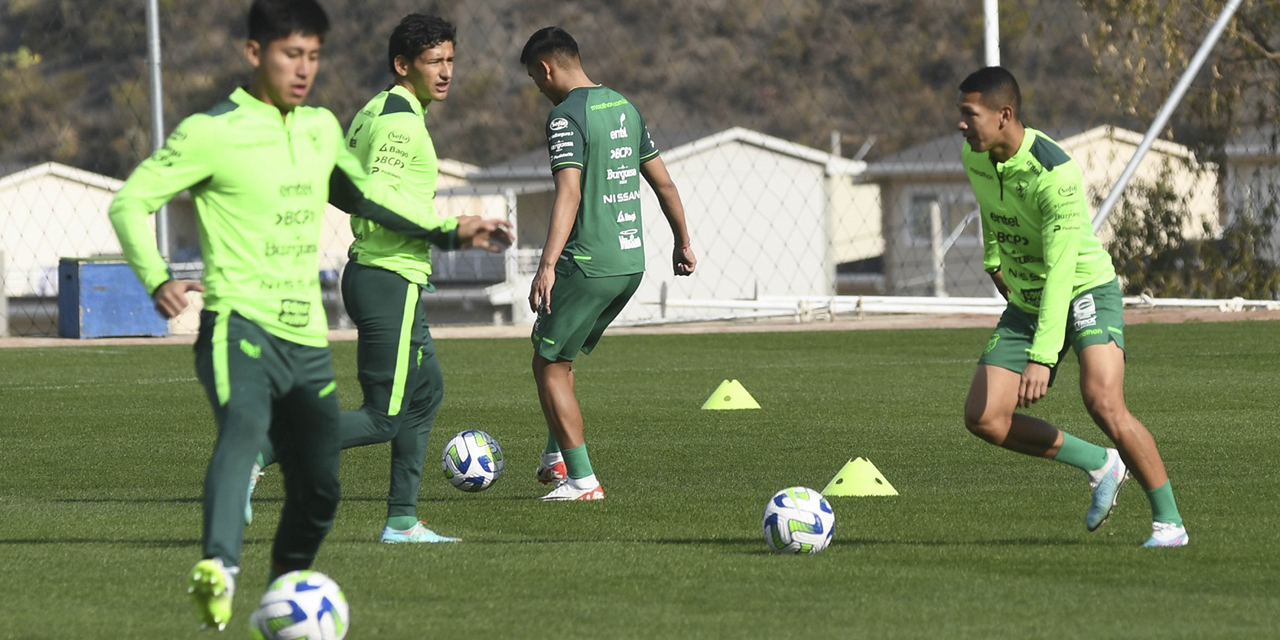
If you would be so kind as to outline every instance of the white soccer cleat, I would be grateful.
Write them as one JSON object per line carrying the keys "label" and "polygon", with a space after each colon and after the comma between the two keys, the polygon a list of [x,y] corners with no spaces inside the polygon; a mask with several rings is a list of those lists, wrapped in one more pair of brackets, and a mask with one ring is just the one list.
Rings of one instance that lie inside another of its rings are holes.
{"label": "white soccer cleat", "polygon": [[1104,524],[1116,504],[1119,491],[1129,478],[1128,469],[1115,448],[1107,448],[1107,461],[1099,471],[1089,473],[1092,496],[1091,503],[1086,516],[1086,526],[1089,531],[1094,531]]}
{"label": "white soccer cleat", "polygon": [[601,485],[597,482],[587,488],[581,488],[575,485],[573,479],[566,479],[560,481],[550,493],[538,499],[544,501],[596,500],[601,500],[606,497]]}
{"label": "white soccer cleat", "polygon": [[1141,546],[1146,547],[1177,547],[1186,546],[1189,541],[1189,537],[1184,526],[1172,523],[1152,522],[1152,536]]}

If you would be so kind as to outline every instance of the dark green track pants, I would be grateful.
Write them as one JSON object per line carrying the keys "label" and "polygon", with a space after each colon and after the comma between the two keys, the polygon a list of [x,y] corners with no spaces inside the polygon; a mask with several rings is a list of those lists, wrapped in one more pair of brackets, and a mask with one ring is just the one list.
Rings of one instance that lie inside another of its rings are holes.
{"label": "dark green track pants", "polygon": [[212,405],[218,430],[217,441],[205,476],[203,551],[205,558],[221,558],[226,566],[239,566],[245,527],[244,516],[250,472],[259,451],[269,448],[277,452],[286,494],[271,556],[278,570],[308,569],[331,526],[339,498],[339,453],[338,404],[329,348],[298,345],[272,335],[236,313],[202,312],[199,334],[194,347],[196,372]]}
{"label": "dark green track pants", "polygon": [[421,287],[392,272],[351,262],[344,271],[342,286],[345,308],[358,329],[358,377],[365,397],[361,409],[341,414],[342,448],[347,448],[391,441],[391,462],[387,517],[415,516],[427,444],[435,416],[443,397],[443,378],[421,300]]}

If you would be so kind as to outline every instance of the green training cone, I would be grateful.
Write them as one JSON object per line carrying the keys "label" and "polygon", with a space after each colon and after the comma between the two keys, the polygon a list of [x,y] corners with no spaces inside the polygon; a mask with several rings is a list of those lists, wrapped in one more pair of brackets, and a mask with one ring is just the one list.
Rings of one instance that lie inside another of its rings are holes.
{"label": "green training cone", "polygon": [[899,495],[897,491],[884,477],[874,464],[863,458],[859,457],[848,462],[836,475],[820,493],[824,496],[890,496]]}
{"label": "green training cone", "polygon": [[707,410],[759,409],[760,406],[746,389],[736,380],[724,380],[700,408]]}

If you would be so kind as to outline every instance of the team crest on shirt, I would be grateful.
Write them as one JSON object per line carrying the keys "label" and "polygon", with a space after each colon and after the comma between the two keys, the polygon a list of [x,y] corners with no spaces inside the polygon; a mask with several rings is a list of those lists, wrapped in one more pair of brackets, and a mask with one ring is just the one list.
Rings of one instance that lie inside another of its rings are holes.
{"label": "team crest on shirt", "polygon": [[1026,192],[1029,185],[1025,180],[1018,180],[1015,187],[1016,194],[1020,200],[1026,200]]}
{"label": "team crest on shirt", "polygon": [[321,148],[320,139],[320,132],[317,128],[313,127],[307,130],[306,134],[312,145],[314,152],[319,153]]}

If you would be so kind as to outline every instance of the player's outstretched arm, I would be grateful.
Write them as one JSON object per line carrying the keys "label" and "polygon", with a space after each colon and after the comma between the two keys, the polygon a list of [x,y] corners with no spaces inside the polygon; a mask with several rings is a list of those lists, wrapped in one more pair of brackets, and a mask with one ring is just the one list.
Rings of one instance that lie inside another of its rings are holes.
{"label": "player's outstretched arm", "polygon": [[480,248],[493,252],[499,252],[508,248],[514,243],[514,236],[511,232],[512,225],[508,221],[497,219],[485,219],[478,216],[458,216],[457,221],[457,235],[461,248]]}
{"label": "player's outstretched arm", "polygon": [[395,232],[408,237],[423,238],[442,248],[455,249],[460,247],[457,231],[458,219],[438,215],[432,206],[423,207],[415,204],[396,189],[384,183],[372,180],[357,158],[345,149],[339,149],[337,161],[330,177],[329,192],[329,202],[347,213],[367,218]]}
{"label": "player's outstretched arm", "polygon": [[697,261],[691,247],[691,241],[685,218],[684,209],[676,186],[660,157],[655,157],[640,165],[640,171],[657,196],[661,208],[674,235],[673,268],[675,276],[686,276],[692,274],[696,267]]}

